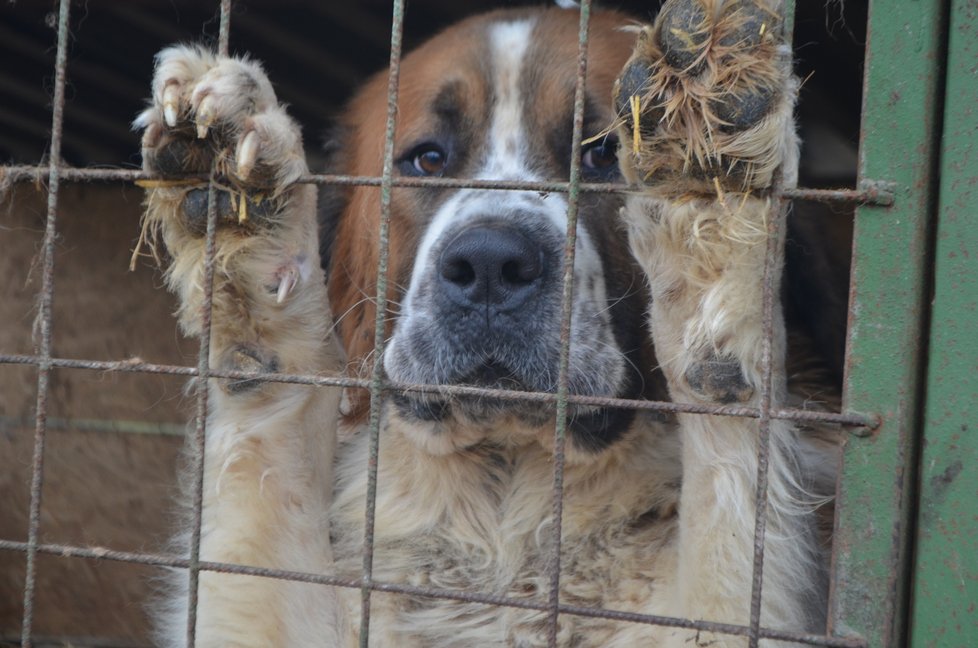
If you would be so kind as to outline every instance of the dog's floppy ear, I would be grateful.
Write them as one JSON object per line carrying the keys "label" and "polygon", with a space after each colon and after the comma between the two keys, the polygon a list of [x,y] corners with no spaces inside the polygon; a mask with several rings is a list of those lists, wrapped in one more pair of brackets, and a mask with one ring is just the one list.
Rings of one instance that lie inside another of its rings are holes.
{"label": "dog's floppy ear", "polygon": [[[320,185],[318,193],[318,214],[319,248],[321,265],[327,278],[329,277],[332,253],[339,220],[349,200],[350,187],[339,185]],[[349,128],[341,125],[334,125],[327,132],[323,145],[326,163],[322,173],[333,174],[345,174],[349,171],[343,165],[342,155],[350,135]]]}

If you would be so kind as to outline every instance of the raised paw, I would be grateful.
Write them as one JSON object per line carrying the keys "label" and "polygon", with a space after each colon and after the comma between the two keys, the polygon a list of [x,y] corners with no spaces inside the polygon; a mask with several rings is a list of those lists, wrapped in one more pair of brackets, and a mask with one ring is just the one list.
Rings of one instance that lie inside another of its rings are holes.
{"label": "raised paw", "polygon": [[722,189],[731,191],[754,190],[770,186],[779,165],[792,165],[795,143],[791,117],[797,85],[790,72],[790,51],[781,38],[780,0],[668,0],[653,25],[642,30],[632,57],[615,84],[615,103],[621,117],[622,167],[629,180],[663,188],[670,194],[709,193]]}
{"label": "raised paw", "polygon": [[143,228],[133,259],[143,250],[151,250],[157,260],[167,260],[166,281],[180,299],[179,321],[187,334],[196,335],[201,331],[206,261],[205,237],[211,208],[216,217],[212,322],[222,345],[260,339],[272,320],[286,316],[302,291],[316,304],[321,297],[314,186],[296,182],[307,170],[299,127],[280,104],[260,64],[247,58],[220,57],[200,46],[174,46],[157,54],[150,105],[133,123],[142,130],[143,169],[157,177],[141,182],[147,190]]}
{"label": "raised paw", "polygon": [[[146,171],[167,176],[216,173],[219,186],[217,209],[219,223],[253,226],[272,222],[286,190],[306,169],[300,130],[279,104],[268,78],[259,64],[246,58],[220,57],[201,47],[174,46],[157,54],[150,106],[133,122],[135,127],[144,129],[142,141],[143,165]],[[167,196],[180,202],[176,215],[183,216],[188,232],[200,236],[206,223],[207,191],[170,182],[150,183],[151,188],[165,190]]]}

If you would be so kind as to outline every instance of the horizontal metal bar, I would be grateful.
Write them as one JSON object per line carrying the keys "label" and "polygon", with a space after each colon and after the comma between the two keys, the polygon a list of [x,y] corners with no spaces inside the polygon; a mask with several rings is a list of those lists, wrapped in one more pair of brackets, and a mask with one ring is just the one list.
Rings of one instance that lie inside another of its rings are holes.
{"label": "horizontal metal bar", "polygon": [[[124,434],[172,436],[183,436],[186,431],[186,425],[181,423],[174,423],[132,420],[93,419],[79,418],[58,418],[48,416],[46,425],[47,429],[87,431]],[[28,428],[33,427],[35,423],[33,418],[0,415],[0,429],[14,427]]]}
{"label": "horizontal metal bar", "polygon": [[[558,611],[562,614],[660,626],[675,627],[741,636],[749,634],[748,626],[713,622],[560,604]],[[548,603],[491,594],[373,581],[367,586],[374,591],[468,602],[496,606],[547,611],[551,608]],[[85,547],[66,544],[45,543],[36,545],[36,552],[68,558],[94,559],[173,568],[189,568],[190,560],[171,555],[121,551],[100,547]],[[268,578],[355,589],[361,589],[365,584],[361,578],[347,579],[330,575],[209,561],[199,561],[199,570]],[[807,633],[798,633],[762,627],[759,635],[764,638],[837,648],[865,648],[866,641],[854,637],[839,638]],[[26,552],[29,545],[25,542],[0,539],[0,550]]]}
{"label": "horizontal metal bar", "polygon": [[[47,366],[57,368],[132,373],[164,374],[195,377],[199,374],[196,368],[186,366],[146,363],[139,360],[102,361],[60,358],[46,359],[31,355],[0,355],[0,364]],[[656,411],[668,413],[685,413],[754,418],[760,416],[758,408],[693,404],[570,394],[567,402],[587,406]],[[471,396],[515,401],[556,402],[556,393],[508,390],[462,385],[444,385],[385,381],[385,391],[434,394],[450,396]],[[209,377],[238,380],[258,380],[267,382],[369,389],[372,381],[339,375],[295,374],[210,370]],[[878,418],[859,413],[838,413],[786,408],[772,410],[771,418],[804,422],[816,422],[873,429],[878,425]]]}
{"label": "horizontal metal bar", "polygon": [[[538,182],[426,177],[398,177],[390,179],[393,187],[456,189],[460,188],[567,193],[570,189],[570,182]],[[785,189],[782,194],[785,198],[826,203],[861,204],[888,206],[893,204],[895,194],[881,186],[869,185],[859,189],[823,189],[803,188]],[[134,169],[96,168],[81,168],[61,167],[61,177],[62,181],[123,181],[172,180],[172,176],[164,177]],[[307,184],[353,186],[382,186],[382,177],[324,174],[308,174],[300,177],[297,182]],[[46,177],[48,167],[18,165],[0,168],[0,187],[6,182],[29,182],[42,183]],[[580,183],[580,191],[587,193],[628,193],[636,191],[635,186],[619,183]],[[206,186],[208,175],[187,175],[178,178],[190,182],[198,179],[201,186]]]}

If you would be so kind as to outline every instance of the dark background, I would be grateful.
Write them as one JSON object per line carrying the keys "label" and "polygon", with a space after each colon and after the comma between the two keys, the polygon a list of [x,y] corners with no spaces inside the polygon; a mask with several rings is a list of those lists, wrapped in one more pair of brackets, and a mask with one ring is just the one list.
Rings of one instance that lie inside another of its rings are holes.
{"label": "dark background", "polygon": [[[73,5],[63,148],[63,157],[70,165],[138,166],[138,137],[128,127],[147,96],[154,52],[171,43],[215,39],[219,23],[216,0],[89,0]],[[304,127],[311,155],[316,156],[316,144],[355,86],[389,61],[390,0],[237,0],[232,8],[231,51],[248,52],[265,63],[279,95]],[[797,9],[795,44],[798,75],[805,80],[800,116],[809,149],[804,163],[809,184],[836,184],[852,179],[857,140],[866,2],[801,0]],[[3,0],[0,4],[0,164],[34,164],[43,160],[48,144],[57,8],[53,0]],[[461,17],[493,7],[547,4],[539,2],[472,0],[414,0],[406,4],[405,45],[407,49]],[[660,2],[608,1],[596,5],[619,8],[645,21],[655,15]]]}

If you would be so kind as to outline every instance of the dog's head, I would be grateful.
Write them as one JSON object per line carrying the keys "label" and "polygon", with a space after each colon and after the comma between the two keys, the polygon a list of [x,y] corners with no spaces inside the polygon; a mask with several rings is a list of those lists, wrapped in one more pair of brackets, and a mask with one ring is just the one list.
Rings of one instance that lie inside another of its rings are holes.
{"label": "dog's head", "polygon": [[[390,336],[383,359],[388,376],[396,382],[480,386],[532,391],[556,391],[559,371],[563,269],[568,203],[567,194],[473,189],[400,188],[393,191],[390,231]],[[553,9],[540,11],[503,11],[467,20],[434,38],[402,60],[394,154],[394,175],[499,180],[567,180],[569,175],[578,44],[578,12]],[[647,303],[645,283],[632,261],[618,216],[621,199],[612,195],[583,194],[579,206],[568,370],[571,394],[629,397],[650,393],[651,351],[647,348],[642,315]],[[344,193],[332,233],[330,296],[341,339],[354,370],[362,370],[372,359],[380,189],[362,186]],[[449,450],[492,436],[520,439],[552,434],[553,406],[518,401],[405,393],[392,399],[391,412],[423,444],[435,451]],[[591,22],[584,119],[584,137],[607,132],[615,119],[611,98],[613,81],[630,54],[633,36],[621,30],[630,20],[616,13],[596,13]],[[386,73],[374,78],[352,102],[333,154],[336,171],[359,175],[380,175],[383,154],[388,82]],[[596,451],[617,439],[631,423],[630,411],[572,405],[570,434],[577,448]],[[585,182],[620,182],[613,135],[583,146],[582,177]]]}

